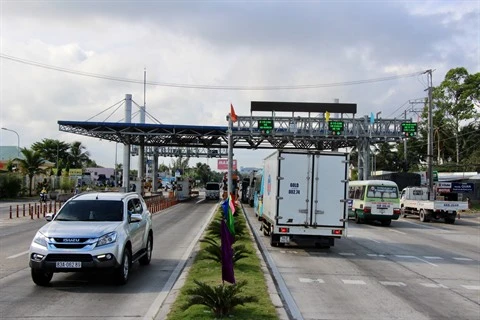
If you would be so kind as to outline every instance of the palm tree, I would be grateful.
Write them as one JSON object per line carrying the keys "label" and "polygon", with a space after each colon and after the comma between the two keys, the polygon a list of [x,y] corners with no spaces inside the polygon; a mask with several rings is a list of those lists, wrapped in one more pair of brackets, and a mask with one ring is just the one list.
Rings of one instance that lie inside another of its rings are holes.
{"label": "palm tree", "polygon": [[70,168],[83,168],[83,165],[87,163],[90,159],[89,158],[90,155],[88,151],[82,151],[86,149],[87,148],[81,144],[83,143],[76,141],[70,145],[70,149],[69,160]]}
{"label": "palm tree", "polygon": [[29,195],[32,196],[33,177],[37,174],[43,173],[43,170],[39,167],[46,162],[45,161],[39,152],[23,148],[22,147],[21,152],[25,159],[16,159],[20,166],[22,174],[28,175],[29,179]]}

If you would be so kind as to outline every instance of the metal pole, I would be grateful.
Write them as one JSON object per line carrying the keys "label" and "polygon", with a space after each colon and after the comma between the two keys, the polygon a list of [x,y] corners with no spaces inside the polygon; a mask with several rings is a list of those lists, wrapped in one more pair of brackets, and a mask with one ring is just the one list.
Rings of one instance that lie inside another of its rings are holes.
{"label": "metal pole", "polygon": [[428,162],[429,192],[429,199],[432,200],[434,199],[433,188],[433,123],[432,112],[433,114],[432,105],[432,69],[426,71],[428,78],[429,87],[428,88],[428,150],[427,154]]}
{"label": "metal pole", "polygon": [[16,134],[17,136],[17,157],[19,157],[20,153],[20,141],[19,134],[14,130],[3,127],[1,129],[3,130],[10,131]]}
{"label": "metal pole", "polygon": [[[124,143],[123,162],[123,174],[122,189],[127,192],[129,191],[129,185],[130,179],[129,175],[130,167],[130,144],[127,142]],[[125,123],[130,123],[131,121],[132,99],[132,95],[130,94],[126,94],[125,97]]]}
{"label": "metal pole", "polygon": [[233,144],[232,127],[233,123],[230,115],[229,113],[228,120],[228,174],[227,172],[228,178],[228,188],[227,190],[229,197],[233,191],[233,181],[232,177],[233,171]]}
{"label": "metal pole", "polygon": [[[405,171],[406,173],[408,168],[407,153],[407,139],[408,138],[404,137],[404,157],[405,167]],[[404,113],[404,118],[406,122],[407,116],[407,110],[405,110]]]}

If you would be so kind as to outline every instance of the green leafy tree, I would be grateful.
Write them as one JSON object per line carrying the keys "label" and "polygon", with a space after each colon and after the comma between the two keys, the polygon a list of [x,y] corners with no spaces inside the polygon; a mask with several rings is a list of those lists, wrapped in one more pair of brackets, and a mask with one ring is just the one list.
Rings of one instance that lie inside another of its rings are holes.
{"label": "green leafy tree", "polygon": [[51,139],[44,139],[40,142],[33,143],[31,149],[39,153],[45,160],[56,164],[60,168],[65,167],[68,162],[69,158],[69,154],[70,144],[62,141]]}
{"label": "green leafy tree", "polygon": [[25,159],[16,159],[20,166],[21,172],[29,177],[29,196],[32,196],[33,178],[36,174],[39,174],[45,172],[41,168],[45,161],[39,152],[38,152],[24,148],[20,149]]}
{"label": "green leafy tree", "polygon": [[85,167],[87,163],[89,163],[90,159],[89,157],[90,155],[88,151],[83,151],[87,148],[81,144],[83,143],[78,141],[74,142],[70,145],[69,158],[69,168],[81,168]]}
{"label": "green leafy tree", "polygon": [[204,163],[198,162],[195,167],[195,171],[194,176],[196,180],[200,180],[200,184],[205,185],[207,182],[212,181],[211,179],[213,175],[209,165],[208,165]]}
{"label": "green leafy tree", "polygon": [[[479,105],[480,95],[480,73],[470,75],[464,67],[450,69],[441,84],[437,87],[433,88],[432,99],[433,104],[437,109],[436,111],[441,113],[445,117],[445,122],[450,124],[453,128],[453,132],[455,137],[455,147],[456,159],[457,165],[460,161],[460,145],[459,134],[462,121],[469,120],[478,117],[478,113],[474,108]],[[442,126],[436,125],[440,128]]]}

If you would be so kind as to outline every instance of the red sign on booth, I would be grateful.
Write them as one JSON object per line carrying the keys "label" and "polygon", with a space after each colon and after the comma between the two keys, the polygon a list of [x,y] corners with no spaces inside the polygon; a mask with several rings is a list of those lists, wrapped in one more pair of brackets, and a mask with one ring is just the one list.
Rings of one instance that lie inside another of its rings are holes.
{"label": "red sign on booth", "polygon": [[[228,170],[228,159],[218,159],[217,168],[219,170]],[[233,160],[232,167],[233,170],[237,170],[237,160]]]}

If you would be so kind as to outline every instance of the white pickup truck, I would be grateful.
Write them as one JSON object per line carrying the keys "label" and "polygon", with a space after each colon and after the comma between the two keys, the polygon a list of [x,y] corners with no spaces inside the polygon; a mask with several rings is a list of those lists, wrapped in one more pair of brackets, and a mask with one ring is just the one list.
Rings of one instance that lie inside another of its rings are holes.
{"label": "white pickup truck", "polygon": [[408,215],[418,215],[421,222],[428,222],[432,219],[438,220],[439,219],[444,219],[445,223],[454,224],[458,211],[467,210],[468,208],[468,202],[464,201],[454,201],[432,200],[428,200],[428,188],[424,187],[408,187],[402,190],[400,202],[401,214],[405,217]]}

